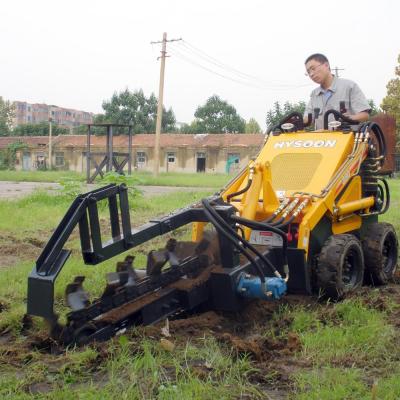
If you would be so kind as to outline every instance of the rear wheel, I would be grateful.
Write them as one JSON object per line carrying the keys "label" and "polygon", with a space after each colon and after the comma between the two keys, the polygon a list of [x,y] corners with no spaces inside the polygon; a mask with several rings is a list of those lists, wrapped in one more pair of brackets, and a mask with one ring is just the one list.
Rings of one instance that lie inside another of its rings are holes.
{"label": "rear wheel", "polygon": [[391,224],[382,222],[371,224],[367,233],[364,237],[362,241],[365,261],[366,273],[372,284],[377,285],[386,284],[393,276],[396,269],[398,256],[398,242],[395,230]]}
{"label": "rear wheel", "polygon": [[318,257],[316,269],[316,275],[317,287],[325,298],[330,298],[334,300],[339,300],[347,293],[359,288],[363,284],[364,268],[364,261],[362,249],[360,241],[353,235],[349,234],[332,235],[325,243]]}

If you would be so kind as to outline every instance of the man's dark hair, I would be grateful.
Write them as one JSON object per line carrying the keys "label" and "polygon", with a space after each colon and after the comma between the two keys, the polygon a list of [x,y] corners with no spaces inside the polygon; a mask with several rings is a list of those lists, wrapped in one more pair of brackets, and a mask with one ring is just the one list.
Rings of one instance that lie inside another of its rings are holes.
{"label": "man's dark hair", "polygon": [[328,63],[329,65],[329,62],[326,56],[320,53],[316,53],[311,55],[305,60],[305,64],[306,64],[311,60],[315,60],[321,63]]}

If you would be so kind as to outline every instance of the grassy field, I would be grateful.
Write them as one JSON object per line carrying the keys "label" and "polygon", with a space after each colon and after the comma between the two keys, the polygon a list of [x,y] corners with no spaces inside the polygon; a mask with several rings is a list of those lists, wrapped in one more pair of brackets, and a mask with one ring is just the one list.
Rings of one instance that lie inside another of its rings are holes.
{"label": "grassy field", "polygon": [[[199,187],[206,187],[219,188],[224,186],[231,177],[225,174],[212,174],[190,173],[186,174],[178,173],[160,173],[156,178],[153,174],[145,172],[135,172],[130,176],[126,176],[126,181],[131,184],[142,185],[176,186]],[[85,174],[80,174],[70,171],[4,171],[0,170],[0,181],[51,182],[75,181],[80,182],[84,182],[86,178]],[[100,184],[103,182],[99,177],[95,182]]]}
{"label": "grassy field", "polygon": [[[57,196],[37,192],[30,196],[16,201],[0,201],[0,398],[19,399],[216,399],[333,399],[387,399],[400,399],[400,285],[394,283],[380,288],[363,288],[356,294],[337,304],[320,302],[317,298],[288,295],[282,301],[274,303],[254,303],[240,315],[220,315],[212,312],[186,320],[170,322],[171,341],[174,347],[166,346],[159,326],[132,329],[108,342],[84,347],[63,349],[47,338],[47,328],[41,320],[35,320],[32,328],[27,329],[22,321],[26,306],[26,290],[27,278],[40,251],[71,202],[71,193],[64,192]],[[64,314],[63,293],[66,284],[79,274],[86,275],[85,287],[94,296],[100,293],[105,283],[104,273],[113,270],[116,260],[111,260],[98,267],[83,267],[79,254],[79,240],[75,232],[68,247],[73,249],[71,260],[58,279],[55,293],[57,310]],[[150,201],[138,195],[131,198],[132,220],[137,226],[152,217],[195,202],[213,191],[183,192],[155,197]],[[393,207],[380,219],[393,223],[400,234],[400,180],[390,180]],[[163,244],[156,239],[137,255],[137,263],[144,265],[146,252]],[[221,177],[203,180],[203,186],[212,187]],[[183,238],[188,232],[182,229],[178,235]],[[186,175],[180,182],[191,182]]]}

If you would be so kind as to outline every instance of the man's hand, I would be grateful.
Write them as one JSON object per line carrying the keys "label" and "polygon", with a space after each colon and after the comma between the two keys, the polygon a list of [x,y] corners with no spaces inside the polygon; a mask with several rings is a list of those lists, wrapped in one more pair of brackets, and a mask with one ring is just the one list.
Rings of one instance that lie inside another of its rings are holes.
{"label": "man's hand", "polygon": [[352,120],[359,122],[364,122],[368,120],[369,118],[369,113],[365,111],[352,115],[349,113],[343,113],[344,116]]}

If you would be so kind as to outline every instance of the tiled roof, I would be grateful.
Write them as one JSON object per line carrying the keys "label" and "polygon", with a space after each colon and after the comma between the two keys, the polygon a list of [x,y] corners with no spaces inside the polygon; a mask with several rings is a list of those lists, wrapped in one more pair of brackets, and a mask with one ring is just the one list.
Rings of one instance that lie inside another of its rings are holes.
{"label": "tiled roof", "polygon": [[48,146],[49,137],[45,136],[24,136],[20,137],[14,136],[8,136],[6,137],[0,137],[0,148],[5,148],[10,144],[18,142],[21,142],[25,144],[30,147]]}
{"label": "tiled roof", "polygon": [[[173,147],[193,147],[197,148],[202,147],[206,148],[213,147],[217,148],[224,147],[258,147],[262,145],[264,138],[264,134],[200,134],[196,135],[192,134],[162,134],[160,137],[160,146],[164,148]],[[42,145],[47,145],[49,140],[48,136],[24,136],[22,137],[0,137],[0,148],[4,148],[11,143],[20,141],[26,144],[30,147],[36,147]],[[53,138],[53,146],[61,148],[68,147],[74,147],[85,148],[87,143],[87,135],[60,135]],[[155,141],[155,134],[138,134],[132,136],[132,147],[154,147]],[[106,147],[106,140],[105,136],[97,136],[91,135],[91,146],[96,147]],[[113,137],[114,143],[114,147],[126,147],[128,144],[128,137],[124,135]]]}

